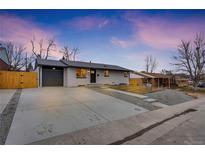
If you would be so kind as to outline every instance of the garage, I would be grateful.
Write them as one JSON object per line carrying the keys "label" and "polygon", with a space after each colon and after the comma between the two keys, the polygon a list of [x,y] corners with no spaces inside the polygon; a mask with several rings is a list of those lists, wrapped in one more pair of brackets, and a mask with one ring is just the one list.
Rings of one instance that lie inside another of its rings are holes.
{"label": "garage", "polygon": [[58,86],[64,86],[64,68],[68,67],[63,62],[54,60],[47,60],[38,58],[36,61],[35,65],[36,69],[39,73],[39,87]]}
{"label": "garage", "polygon": [[42,86],[63,86],[63,68],[61,67],[57,67],[45,66],[43,67],[42,68]]}

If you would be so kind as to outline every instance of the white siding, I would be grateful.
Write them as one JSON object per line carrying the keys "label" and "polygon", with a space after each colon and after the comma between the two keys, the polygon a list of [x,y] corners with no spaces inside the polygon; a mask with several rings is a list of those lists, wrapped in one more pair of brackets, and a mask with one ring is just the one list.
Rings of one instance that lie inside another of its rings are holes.
{"label": "white siding", "polygon": [[[109,77],[104,77],[104,70],[96,70],[96,84],[121,84],[119,83],[129,84],[129,75],[128,73],[128,77],[124,77],[124,72],[122,71],[109,71]],[[67,81],[65,78],[64,83],[64,85],[67,85],[68,87],[72,87],[80,85],[85,85],[90,84],[90,72],[88,68],[87,71],[87,77],[85,78],[76,78],[76,68],[67,68],[67,71],[63,71],[68,75],[64,75],[64,77],[67,76]]]}
{"label": "white siding", "polygon": [[133,73],[130,73],[130,78],[145,78],[143,76]]}
{"label": "white siding", "polygon": [[128,77],[124,77],[124,72],[122,71],[117,71],[109,70],[109,77],[104,77],[104,70],[96,70],[96,83],[99,84],[121,84],[119,83],[129,84],[129,75],[128,73]]}
{"label": "white siding", "polygon": [[67,68],[67,80],[66,82],[68,87],[71,87],[81,85],[86,85],[90,83],[90,74],[87,70],[87,74],[86,78],[76,78],[76,68]]}
{"label": "white siding", "polygon": [[63,77],[63,84],[66,88],[67,86],[67,76],[68,78],[67,72],[67,68],[64,68]]}
{"label": "white siding", "polygon": [[[109,71],[109,77],[104,77],[104,70],[96,70],[96,84],[121,84],[119,83],[129,84],[129,75],[128,73],[128,77],[124,77],[124,72],[122,71]],[[76,78],[76,68],[64,68],[64,76],[63,74],[64,81],[63,85],[66,87],[73,87],[81,85],[85,85],[90,84],[90,71],[91,70],[87,69],[87,77],[85,78]],[[39,87],[43,86],[42,85],[42,68],[40,67],[38,67],[37,70],[39,74]]]}
{"label": "white siding", "polygon": [[42,67],[38,66],[40,67],[37,67],[35,71],[38,73],[38,86],[41,87],[42,87]]}

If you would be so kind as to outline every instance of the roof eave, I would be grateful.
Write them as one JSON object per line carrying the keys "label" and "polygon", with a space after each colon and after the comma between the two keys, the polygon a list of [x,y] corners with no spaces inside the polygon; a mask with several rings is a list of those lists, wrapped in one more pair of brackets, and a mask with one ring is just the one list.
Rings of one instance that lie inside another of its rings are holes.
{"label": "roof eave", "polygon": [[66,67],[70,68],[68,67],[77,68],[81,68],[94,69],[105,70],[109,70],[122,71],[126,71],[130,72],[133,70],[125,69],[119,69],[105,68],[92,67],[80,66],[75,66],[69,65]]}

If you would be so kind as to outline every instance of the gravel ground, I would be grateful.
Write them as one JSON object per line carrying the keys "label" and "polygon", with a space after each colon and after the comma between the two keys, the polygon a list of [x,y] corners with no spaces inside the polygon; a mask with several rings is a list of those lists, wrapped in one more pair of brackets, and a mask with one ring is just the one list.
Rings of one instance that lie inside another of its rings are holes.
{"label": "gravel ground", "polygon": [[120,93],[113,91],[108,90],[104,88],[96,87],[91,87],[93,88],[89,88],[93,90],[101,93],[107,95],[123,100],[135,105],[139,106],[151,111],[154,110],[156,110],[160,108],[160,107],[155,106],[150,103],[143,101],[143,99],[140,99],[135,97]]}
{"label": "gravel ground", "polygon": [[167,105],[174,105],[179,104],[184,102],[189,101],[195,98],[192,97],[187,95],[183,92],[182,92],[175,90],[167,89],[165,90],[151,93],[145,94],[151,98],[157,99],[159,102]]}

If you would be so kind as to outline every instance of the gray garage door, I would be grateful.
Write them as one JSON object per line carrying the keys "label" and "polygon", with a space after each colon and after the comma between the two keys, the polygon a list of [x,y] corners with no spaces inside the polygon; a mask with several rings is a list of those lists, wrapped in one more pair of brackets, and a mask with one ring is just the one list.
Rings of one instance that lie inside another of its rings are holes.
{"label": "gray garage door", "polygon": [[43,67],[42,72],[42,86],[63,86],[63,68],[53,67]]}

